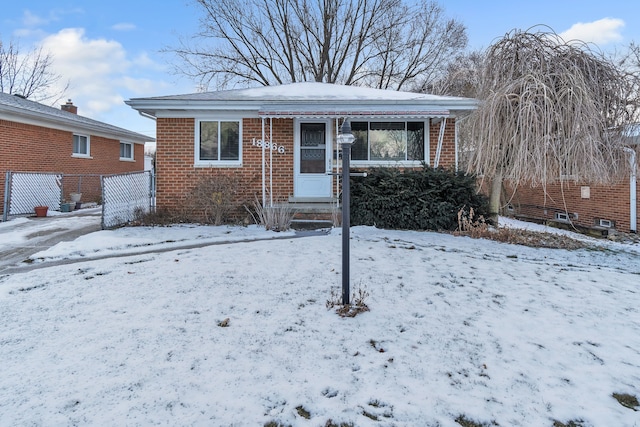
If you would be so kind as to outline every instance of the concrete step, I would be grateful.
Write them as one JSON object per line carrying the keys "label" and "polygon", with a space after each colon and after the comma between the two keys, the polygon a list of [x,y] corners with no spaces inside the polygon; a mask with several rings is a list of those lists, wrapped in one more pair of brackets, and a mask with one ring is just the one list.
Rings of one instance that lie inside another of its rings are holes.
{"label": "concrete step", "polygon": [[335,200],[329,198],[321,200],[313,199],[291,199],[287,205],[293,212],[292,228],[299,230],[306,230],[330,228],[334,226],[337,218],[340,218],[341,209],[336,206]]}
{"label": "concrete step", "polygon": [[329,220],[314,220],[296,219],[294,218],[291,223],[291,228],[295,230],[314,230],[331,228],[334,226],[333,221]]}

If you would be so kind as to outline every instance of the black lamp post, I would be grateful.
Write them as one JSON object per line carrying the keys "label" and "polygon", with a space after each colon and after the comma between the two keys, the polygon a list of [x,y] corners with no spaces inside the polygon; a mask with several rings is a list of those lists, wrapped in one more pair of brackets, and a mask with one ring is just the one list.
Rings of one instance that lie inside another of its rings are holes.
{"label": "black lamp post", "polygon": [[349,268],[350,256],[349,252],[350,228],[350,166],[351,146],[355,139],[351,132],[351,128],[348,119],[344,119],[340,132],[337,137],[337,142],[342,146],[342,304],[347,305],[350,303],[349,298],[350,291],[349,284]]}

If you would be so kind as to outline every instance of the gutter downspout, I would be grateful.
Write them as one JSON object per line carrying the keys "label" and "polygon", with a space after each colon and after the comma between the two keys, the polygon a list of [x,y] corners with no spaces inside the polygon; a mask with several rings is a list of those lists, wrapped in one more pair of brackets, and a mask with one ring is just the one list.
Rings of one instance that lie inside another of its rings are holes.
{"label": "gutter downspout", "polygon": [[139,110],[138,112],[141,116],[152,120],[157,121],[157,118],[149,114]]}
{"label": "gutter downspout", "polygon": [[628,147],[624,147],[624,150],[630,154],[630,159],[629,159],[631,168],[630,179],[630,231],[633,233],[637,233],[637,158],[636,151]]}

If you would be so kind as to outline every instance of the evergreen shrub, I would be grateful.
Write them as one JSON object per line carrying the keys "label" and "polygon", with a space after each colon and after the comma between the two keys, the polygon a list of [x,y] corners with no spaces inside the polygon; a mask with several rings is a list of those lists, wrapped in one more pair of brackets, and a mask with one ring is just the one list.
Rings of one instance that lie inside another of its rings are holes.
{"label": "evergreen shrub", "polygon": [[474,176],[457,173],[441,168],[434,169],[427,166],[418,170],[400,170],[396,168],[377,168],[369,170],[366,177],[351,177],[350,205],[351,225],[372,225],[380,228],[414,230],[453,231],[458,227],[458,213],[462,208],[466,211],[473,207],[475,214],[487,216],[488,210],[488,198],[477,191],[476,179]]}

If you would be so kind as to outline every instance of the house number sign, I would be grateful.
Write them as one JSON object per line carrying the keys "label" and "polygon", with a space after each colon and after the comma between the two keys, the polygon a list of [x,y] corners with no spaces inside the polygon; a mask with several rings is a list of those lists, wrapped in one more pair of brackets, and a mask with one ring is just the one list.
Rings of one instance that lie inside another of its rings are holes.
{"label": "house number sign", "polygon": [[284,154],[285,152],[285,147],[282,145],[278,145],[277,143],[260,139],[253,138],[252,141],[252,145],[261,148],[264,146],[265,149],[269,149],[280,154]]}

